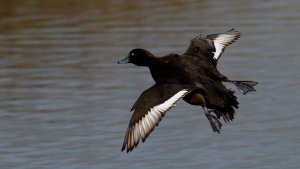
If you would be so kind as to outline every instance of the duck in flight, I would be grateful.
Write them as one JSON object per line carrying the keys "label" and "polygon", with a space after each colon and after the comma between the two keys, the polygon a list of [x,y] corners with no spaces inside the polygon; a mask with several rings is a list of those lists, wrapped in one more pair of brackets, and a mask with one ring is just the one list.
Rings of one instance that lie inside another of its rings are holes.
{"label": "duck in flight", "polygon": [[[133,113],[126,132],[122,148],[123,152],[127,147],[127,152],[131,151],[138,145],[140,140],[144,142],[149,135],[159,123],[167,111],[174,107],[178,101],[182,99],[189,104],[202,106],[206,117],[209,121],[213,131],[220,133],[222,124],[218,119],[223,116],[224,121],[228,122],[234,119],[235,109],[237,109],[239,104],[233,91],[227,89],[221,82],[243,83],[246,87],[238,90],[243,91],[254,91],[253,86],[258,83],[251,81],[232,81],[217,71],[216,64],[218,59],[224,50],[225,45],[220,50],[219,47],[223,45],[214,44],[214,39],[196,37],[192,39],[190,45],[187,50],[183,55],[171,54],[161,57],[156,57],[148,51],[144,49],[135,49],[131,51],[127,57],[119,61],[118,64],[132,63],[138,66],[144,66],[148,67],[153,78],[156,83],[151,87],[143,92],[139,97],[131,109]],[[215,37],[219,43],[225,44],[225,40],[218,39],[218,35],[221,37],[232,37],[219,34],[207,35],[207,37]],[[233,42],[237,38],[230,38]],[[214,116],[211,112],[215,112]],[[226,44],[231,43],[226,41]],[[227,34],[232,35],[231,32]],[[213,53],[208,55],[209,52]],[[213,55],[217,53],[221,54]]]}

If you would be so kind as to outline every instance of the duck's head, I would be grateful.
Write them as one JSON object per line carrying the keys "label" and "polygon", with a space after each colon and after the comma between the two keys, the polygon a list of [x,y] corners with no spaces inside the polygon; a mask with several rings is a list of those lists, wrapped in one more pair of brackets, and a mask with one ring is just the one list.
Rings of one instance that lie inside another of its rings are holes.
{"label": "duck's head", "polygon": [[130,51],[128,56],[123,59],[119,61],[118,60],[118,64],[123,64],[132,63],[138,66],[146,66],[150,64],[149,61],[151,60],[148,60],[154,56],[148,51],[144,49],[134,49]]}

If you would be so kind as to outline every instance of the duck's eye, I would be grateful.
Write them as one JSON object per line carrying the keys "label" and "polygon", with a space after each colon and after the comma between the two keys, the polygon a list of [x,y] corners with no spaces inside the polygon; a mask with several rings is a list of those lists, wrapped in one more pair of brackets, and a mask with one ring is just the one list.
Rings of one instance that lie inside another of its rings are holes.
{"label": "duck's eye", "polygon": [[131,53],[131,56],[134,56],[134,53]]}

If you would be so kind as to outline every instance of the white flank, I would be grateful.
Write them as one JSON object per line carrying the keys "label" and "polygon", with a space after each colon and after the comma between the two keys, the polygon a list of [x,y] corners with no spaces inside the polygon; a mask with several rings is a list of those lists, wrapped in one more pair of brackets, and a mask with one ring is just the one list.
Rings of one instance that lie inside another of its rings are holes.
{"label": "white flank", "polygon": [[175,103],[180,99],[184,97],[188,92],[188,90],[184,89],[183,89],[167,100],[163,103],[156,106],[150,109],[144,117],[133,125],[129,130],[127,140],[127,148],[131,148],[135,146],[138,142],[141,138],[144,142],[146,138],[154,128],[158,124],[160,120],[169,109],[175,106]]}
{"label": "white flank", "polygon": [[214,53],[213,59],[214,58],[215,60],[219,60],[218,59],[224,50],[224,48],[233,42],[237,37],[237,35],[235,34],[219,34],[218,37],[213,40],[216,51],[212,53]]}

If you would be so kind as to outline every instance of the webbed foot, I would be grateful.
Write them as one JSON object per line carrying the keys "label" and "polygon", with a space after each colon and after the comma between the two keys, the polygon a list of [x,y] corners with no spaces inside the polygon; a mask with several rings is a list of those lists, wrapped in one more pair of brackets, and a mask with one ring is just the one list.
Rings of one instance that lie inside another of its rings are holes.
{"label": "webbed foot", "polygon": [[213,131],[214,132],[218,132],[220,134],[221,129],[222,125],[222,124],[218,119],[216,116],[210,114],[211,111],[207,112],[205,114],[210,123],[211,127]]}

